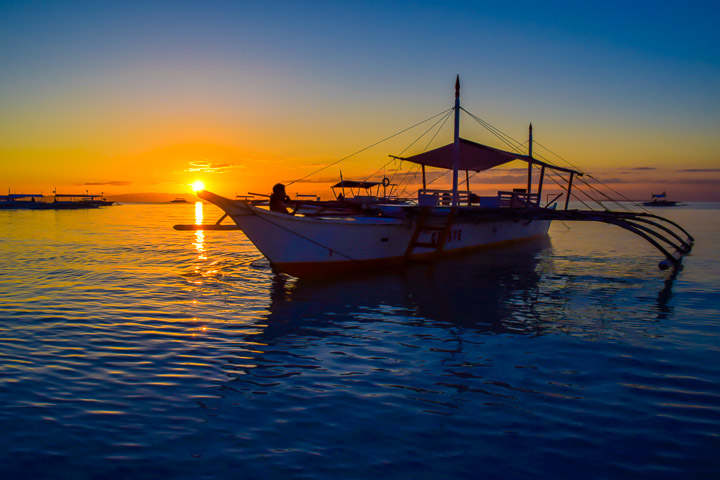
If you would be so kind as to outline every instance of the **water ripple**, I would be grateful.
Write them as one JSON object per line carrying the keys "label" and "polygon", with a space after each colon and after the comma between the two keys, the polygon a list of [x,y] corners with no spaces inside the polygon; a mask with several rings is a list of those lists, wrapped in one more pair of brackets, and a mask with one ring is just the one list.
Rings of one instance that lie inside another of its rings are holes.
{"label": "water ripple", "polygon": [[[9,478],[403,478],[717,478],[720,474],[716,452],[720,427],[719,369],[720,297],[711,280],[720,278],[720,266],[711,249],[697,251],[683,272],[658,273],[654,253],[636,245],[607,253],[608,234],[600,227],[557,228],[548,240],[440,263],[430,276],[424,267],[324,282],[299,280],[277,275],[240,232],[207,232],[200,236],[172,231],[171,225],[193,218],[196,206],[129,205],[86,212],[0,212],[0,233],[3,237],[0,282],[0,403],[0,428],[4,433],[1,472]],[[686,217],[702,237],[720,239],[711,209]]]}

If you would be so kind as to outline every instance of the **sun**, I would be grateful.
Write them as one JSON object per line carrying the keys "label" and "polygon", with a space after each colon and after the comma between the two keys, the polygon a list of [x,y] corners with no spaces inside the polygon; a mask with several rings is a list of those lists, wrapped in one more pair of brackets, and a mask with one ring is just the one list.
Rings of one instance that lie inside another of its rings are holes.
{"label": "sun", "polygon": [[192,183],[191,186],[194,192],[195,192],[206,189],[205,188],[205,183],[199,180]]}

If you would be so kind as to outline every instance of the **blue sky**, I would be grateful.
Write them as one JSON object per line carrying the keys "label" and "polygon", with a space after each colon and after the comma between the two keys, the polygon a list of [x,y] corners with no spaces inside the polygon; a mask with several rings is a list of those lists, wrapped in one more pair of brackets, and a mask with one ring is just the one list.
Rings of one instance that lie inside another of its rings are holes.
{"label": "blue sky", "polygon": [[[531,120],[536,126],[536,135],[584,168],[597,171],[623,166],[698,169],[720,168],[720,35],[715,25],[720,18],[720,6],[712,2],[606,2],[595,5],[573,2],[290,2],[279,1],[257,2],[80,2],[0,2],[0,161],[4,168],[22,157],[24,166],[9,183],[20,184],[38,176],[31,168],[34,159],[49,182],[54,158],[75,166],[55,173],[65,182],[118,181],[128,165],[157,165],[154,177],[168,176],[168,184],[183,182],[180,165],[193,155],[176,156],[181,144],[208,145],[208,160],[219,154],[226,161],[246,165],[254,159],[311,157],[329,161],[450,106],[454,76],[461,74],[464,106],[514,136],[522,136]],[[126,177],[133,189],[143,186],[139,173]],[[161,158],[157,151],[173,151],[176,158]]]}

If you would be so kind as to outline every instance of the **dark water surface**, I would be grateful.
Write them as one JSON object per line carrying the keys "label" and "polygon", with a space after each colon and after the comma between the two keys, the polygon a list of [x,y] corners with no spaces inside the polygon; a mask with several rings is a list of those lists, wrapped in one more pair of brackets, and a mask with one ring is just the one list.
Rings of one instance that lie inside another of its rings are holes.
{"label": "dark water surface", "polygon": [[429,276],[423,266],[392,273],[312,282],[277,275],[240,232],[175,232],[172,224],[216,220],[218,210],[200,205],[126,205],[87,211],[0,211],[0,479],[167,478],[349,478],[481,478],[485,479],[534,478],[720,478],[720,205],[702,204],[662,211],[696,234],[697,247],[680,272],[658,271],[659,254],[645,242],[614,226],[553,223],[550,239],[443,261]]}

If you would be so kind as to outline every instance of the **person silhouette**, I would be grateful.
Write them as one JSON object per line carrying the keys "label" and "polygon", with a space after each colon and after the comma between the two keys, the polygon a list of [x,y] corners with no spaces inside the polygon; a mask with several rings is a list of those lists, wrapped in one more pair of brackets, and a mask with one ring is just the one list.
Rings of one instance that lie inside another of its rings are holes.
{"label": "person silhouette", "polygon": [[286,203],[292,202],[290,198],[286,193],[285,187],[283,183],[278,183],[273,186],[273,192],[270,196],[270,200],[269,205],[271,211],[283,213],[288,214],[295,214],[288,211]]}

